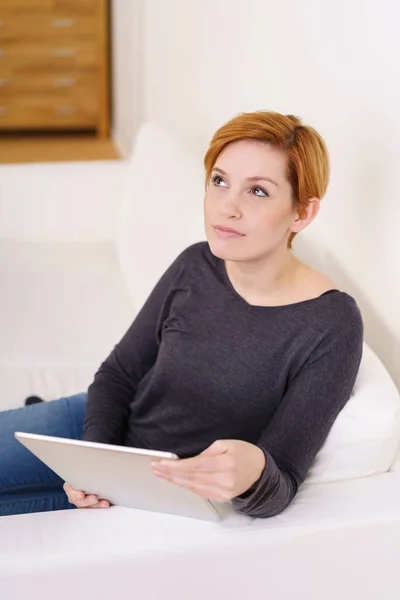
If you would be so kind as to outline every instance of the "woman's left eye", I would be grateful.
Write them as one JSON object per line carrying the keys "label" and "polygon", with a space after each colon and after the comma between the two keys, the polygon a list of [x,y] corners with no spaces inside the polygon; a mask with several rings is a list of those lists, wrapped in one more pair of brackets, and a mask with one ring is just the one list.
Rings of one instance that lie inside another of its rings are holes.
{"label": "woman's left eye", "polygon": [[261,197],[267,197],[268,195],[268,193],[262,188],[258,186],[256,186],[251,189],[251,193],[256,196]]}

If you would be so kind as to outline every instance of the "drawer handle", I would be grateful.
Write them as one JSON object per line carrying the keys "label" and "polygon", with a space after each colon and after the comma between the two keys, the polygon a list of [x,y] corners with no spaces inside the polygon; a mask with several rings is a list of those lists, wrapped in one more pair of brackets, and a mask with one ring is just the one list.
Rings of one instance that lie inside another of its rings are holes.
{"label": "drawer handle", "polygon": [[8,84],[8,79],[6,78],[0,78],[0,87],[3,87]]}
{"label": "drawer handle", "polygon": [[0,49],[0,57],[4,56],[6,54],[6,50],[1,48]]}
{"label": "drawer handle", "polygon": [[75,24],[75,20],[73,19],[55,19],[51,21],[51,27],[56,28],[66,28],[71,27]]}
{"label": "drawer handle", "polygon": [[0,117],[5,116],[8,114],[8,107],[4,106],[0,106]]}
{"label": "drawer handle", "polygon": [[62,116],[70,116],[75,115],[78,111],[77,107],[75,106],[63,105],[65,106],[58,106],[54,109],[57,115]]}
{"label": "drawer handle", "polygon": [[76,48],[57,48],[53,50],[53,55],[57,57],[70,57],[75,56],[76,52]]}
{"label": "drawer handle", "polygon": [[4,25],[4,20],[0,19],[0,27]]}
{"label": "drawer handle", "polygon": [[72,87],[76,85],[77,83],[77,79],[73,77],[59,77],[54,79],[54,86],[57,87]]}

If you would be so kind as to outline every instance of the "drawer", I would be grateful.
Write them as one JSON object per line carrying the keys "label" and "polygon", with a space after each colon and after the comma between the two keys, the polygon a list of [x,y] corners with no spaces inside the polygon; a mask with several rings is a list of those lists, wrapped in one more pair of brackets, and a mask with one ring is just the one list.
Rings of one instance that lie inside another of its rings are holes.
{"label": "drawer", "polygon": [[0,8],[15,9],[29,9],[48,8],[52,8],[52,0],[0,0]]}
{"label": "drawer", "polygon": [[[62,9],[73,10],[77,12],[94,12],[100,8],[104,4],[104,0],[51,0],[51,7],[54,9]],[[133,0],[129,0],[130,3]]]}
{"label": "drawer", "polygon": [[0,102],[0,130],[23,129],[57,129],[80,128],[96,128],[98,116],[98,103],[96,94],[85,95],[76,93],[68,99],[64,99],[58,95],[49,95],[45,97],[41,95],[22,95],[9,100],[2,98]]}
{"label": "drawer", "polygon": [[72,67],[94,67],[99,63],[100,55],[98,45],[95,41],[79,41],[66,39],[62,41],[52,40],[43,40],[37,43],[33,42],[25,43],[7,41],[0,43],[0,72],[4,73],[17,72],[30,72],[33,76],[36,71],[44,71],[69,69]]}
{"label": "drawer", "polygon": [[40,72],[36,74],[3,74],[0,69],[0,98],[8,98],[20,95],[21,93],[28,94],[41,94],[44,96],[50,93],[65,94],[73,93],[77,90],[88,94],[92,93],[96,94],[99,86],[99,76],[96,71],[88,72],[65,71],[61,74],[58,72]]}
{"label": "drawer", "polygon": [[30,40],[36,40],[42,38],[51,38],[60,39],[64,37],[69,37],[73,39],[88,36],[94,37],[98,34],[99,21],[94,16],[82,14],[76,14],[66,11],[55,13],[49,10],[35,12],[30,14],[22,12],[20,13],[0,9],[0,42],[7,40],[24,42],[25,43]]}
{"label": "drawer", "polygon": [[77,12],[93,12],[102,4],[102,0],[0,0],[0,8],[6,8],[20,10],[32,10],[45,8],[50,9],[62,9],[73,10]]}

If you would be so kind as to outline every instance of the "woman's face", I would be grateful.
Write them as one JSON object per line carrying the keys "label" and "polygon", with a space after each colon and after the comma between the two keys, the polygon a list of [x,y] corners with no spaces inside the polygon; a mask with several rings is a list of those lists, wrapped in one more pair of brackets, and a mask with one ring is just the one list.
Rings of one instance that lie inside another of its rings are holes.
{"label": "woman's face", "polygon": [[241,140],[227,145],[217,159],[205,194],[204,211],[206,235],[212,252],[221,259],[235,261],[252,261],[261,259],[279,248],[286,248],[292,225],[298,216],[293,205],[291,187],[286,175],[287,160],[284,152],[264,143],[252,140]]}

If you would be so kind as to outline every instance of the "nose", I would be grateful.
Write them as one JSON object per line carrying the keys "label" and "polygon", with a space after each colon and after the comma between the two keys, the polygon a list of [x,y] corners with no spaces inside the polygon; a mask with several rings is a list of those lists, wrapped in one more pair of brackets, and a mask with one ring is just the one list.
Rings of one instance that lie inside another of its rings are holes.
{"label": "nose", "polygon": [[226,192],[221,200],[220,211],[221,209],[221,216],[227,219],[240,219],[242,215],[239,194],[232,189],[230,190],[226,190]]}

